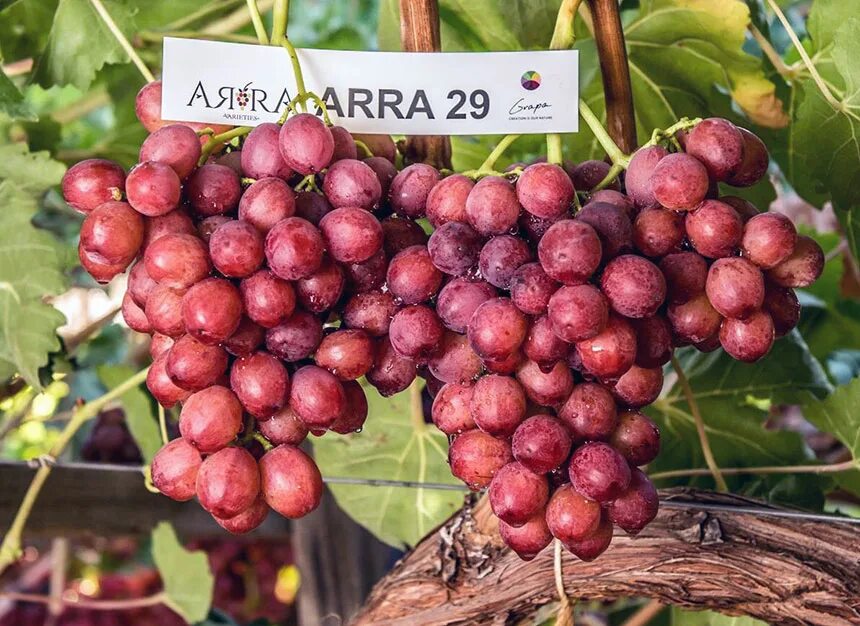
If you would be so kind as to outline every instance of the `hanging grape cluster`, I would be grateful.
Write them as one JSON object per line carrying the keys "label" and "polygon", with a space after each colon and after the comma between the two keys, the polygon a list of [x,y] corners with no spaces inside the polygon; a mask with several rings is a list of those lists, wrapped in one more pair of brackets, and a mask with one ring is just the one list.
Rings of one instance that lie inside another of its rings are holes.
{"label": "hanging grape cluster", "polygon": [[309,434],[357,432],[368,418],[363,379],[385,396],[401,392],[422,376],[433,398],[432,421],[450,440],[450,471],[474,490],[486,489],[504,541],[524,559],[534,558],[555,537],[581,559],[592,560],[610,545],[614,525],[633,535],[655,518],[658,493],[640,469],[659,453],[659,429],[640,409],[657,399],[674,347],[691,345],[706,352],[720,347],[741,361],[755,361],[798,322],[799,308],[793,288],[810,285],[823,270],[822,250],[779,213],[761,213],[740,197],[720,196],[718,182],[744,188],[762,179],[768,167],[768,153],[759,138],[723,119],[705,119],[690,131],[647,145],[632,155],[623,193],[618,183],[577,200],[605,178],[610,166],[599,160],[564,166],[541,162],[499,173],[448,174],[421,163],[395,169],[396,145],[386,136],[360,136],[374,156],[360,160],[354,136],[307,113],[255,127],[241,143],[201,164],[200,126],[160,120],[160,83],[151,83],[138,94],[137,115],[151,133],[141,147],[140,161],[129,173],[107,160],[86,160],[70,168],[62,184],[66,202],[85,214],[79,249],[82,265],[101,283],[131,268],[122,310],[129,327],[152,335],[148,388],[165,408],[181,403],[180,437],[166,444],[151,463],[153,484],[172,499],[197,501],[231,532],[247,532],[261,523],[271,508],[289,518],[301,517],[319,505],[323,481],[314,460],[298,447]]}

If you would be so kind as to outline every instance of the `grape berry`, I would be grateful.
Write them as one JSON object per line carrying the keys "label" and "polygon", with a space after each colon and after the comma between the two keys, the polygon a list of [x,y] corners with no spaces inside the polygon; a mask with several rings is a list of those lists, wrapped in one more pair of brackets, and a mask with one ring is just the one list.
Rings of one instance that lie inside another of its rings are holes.
{"label": "grape berry", "polygon": [[[647,145],[633,155],[622,186],[586,195],[609,171],[599,160],[566,167],[538,162],[515,172],[473,180],[459,173],[446,177],[428,164],[413,164],[396,171],[394,143],[388,137],[361,138],[377,155],[360,162],[350,133],[305,113],[254,129],[239,148],[197,167],[200,149],[189,125],[161,122],[145,87],[136,110],[151,134],[141,149],[141,162],[128,173],[106,160],[88,160],[70,168],[62,184],[67,202],[85,214],[79,250],[82,264],[101,283],[132,267],[123,312],[130,327],[153,334],[149,390],[165,408],[181,402],[180,437],[165,445],[151,464],[154,484],[177,501],[195,498],[230,532],[248,532],[261,523],[270,508],[291,519],[305,515],[319,505],[323,481],[315,462],[298,447],[310,434],[358,432],[369,415],[362,378],[385,396],[403,391],[420,375],[428,381],[434,424],[450,438],[450,471],[473,489],[487,489],[503,540],[524,559],[532,559],[555,537],[584,561],[597,557],[611,542],[613,524],[634,535],[657,515],[657,492],[640,467],[652,462],[660,449],[659,430],[639,409],[655,400],[663,384],[662,370],[676,347],[692,344],[703,351],[721,347],[737,360],[755,362],[798,323],[799,305],[793,290],[811,285],[824,269],[821,248],[779,213],[761,213],[736,196],[718,197],[716,182],[748,187],[767,172],[767,151],[755,136],[723,119],[705,120],[684,136],[685,152]],[[571,209],[576,192],[589,200],[577,214]],[[424,218],[436,229],[429,238],[416,220]]]}

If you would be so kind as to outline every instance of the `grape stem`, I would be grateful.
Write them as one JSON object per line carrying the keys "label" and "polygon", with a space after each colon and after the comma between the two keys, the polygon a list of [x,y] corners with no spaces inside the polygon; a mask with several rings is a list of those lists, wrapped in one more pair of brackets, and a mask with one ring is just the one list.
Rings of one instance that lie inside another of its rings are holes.
{"label": "grape stem", "polygon": [[554,539],[553,544],[554,554],[553,565],[555,587],[559,598],[559,605],[556,617],[555,626],[573,626],[574,622],[574,606],[566,592],[564,585],[562,562],[562,543],[558,539]]}
{"label": "grape stem", "polygon": [[[858,462],[852,459],[847,461],[838,463],[817,465],[775,466],[749,467],[720,468],[720,472],[724,475],[763,474],[813,474],[836,473],[858,469]],[[666,471],[649,474],[649,478],[653,480],[684,477],[705,476],[711,475],[711,470],[704,468],[694,468]]]}
{"label": "grape stem", "polygon": [[728,492],[729,490],[724,478],[712,452],[707,434],[705,429],[705,425],[691,386],[676,356],[673,355],[671,362],[688,404],[694,420],[703,455],[709,472],[713,477],[718,490],[722,492]]}
{"label": "grape stem", "polygon": [[148,83],[155,81],[155,77],[134,49],[122,31],[113,19],[103,4],[101,0],[90,0],[91,5],[117,41],[126,53]]}
{"label": "grape stem", "polygon": [[674,124],[665,129],[655,129],[652,133],[651,139],[642,147],[654,146],[661,142],[669,140],[677,142],[675,135],[679,132],[688,130],[698,125],[703,120],[700,118],[694,118],[692,119],[684,117]]}
{"label": "grape stem", "polygon": [[783,60],[771,43],[759,29],[752,23],[747,27],[750,33],[759,45],[763,53],[768,59],[780,75],[790,81],[795,79],[797,73],[795,69],[785,64]]}
{"label": "grape stem", "polygon": [[792,43],[810,74],[812,78],[822,95],[830,106],[837,111],[845,111],[844,103],[839,101],[833,94],[818,71],[798,37],[787,18],[775,0],[767,0],[768,4],[775,14],[785,29]]}
{"label": "grape stem", "polygon": [[479,167],[477,171],[480,172],[490,172],[494,171],[495,164],[511,144],[522,136],[518,134],[509,134],[502,138],[485,160]]}
{"label": "grape stem", "polygon": [[250,127],[237,127],[223,133],[212,136],[202,148],[200,158],[198,162],[198,166],[204,165],[213,151],[218,147],[234,139],[248,134],[253,129]]}
{"label": "grape stem", "polygon": [[263,45],[268,45],[269,41],[256,0],[246,0],[248,9],[258,41]]}
{"label": "grape stem", "polygon": [[427,427],[424,417],[423,404],[421,394],[421,383],[417,377],[411,384],[409,388],[410,400],[410,419],[414,430],[419,433],[425,431]]}
{"label": "grape stem", "polygon": [[563,0],[563,1],[557,13],[556,21],[549,48],[555,50],[572,48],[575,41],[574,23],[575,17],[582,0]]}
{"label": "grape stem", "polygon": [[367,145],[366,143],[362,141],[357,139],[353,139],[356,146],[360,149],[366,154],[368,158],[375,156],[372,151]]}
{"label": "grape stem", "polygon": [[651,600],[642,606],[621,624],[621,626],[647,626],[666,606],[657,600]]}
{"label": "grape stem", "polygon": [[[89,610],[119,611],[159,605],[165,602],[167,598],[166,593],[162,591],[152,595],[139,598],[112,600],[95,600],[81,599],[76,601],[60,600],[65,607],[72,607]],[[53,601],[50,596],[15,592],[0,592],[0,599],[16,602],[21,602],[50,605]]]}
{"label": "grape stem", "polygon": [[169,440],[166,423],[165,411],[164,406],[160,403],[158,403],[158,416],[160,433],[162,440],[162,445],[167,444]]}
{"label": "grape stem", "polygon": [[271,45],[282,45],[286,38],[289,10],[289,0],[275,0],[273,14],[273,23],[271,41]]}
{"label": "grape stem", "polygon": [[561,134],[546,134],[547,152],[547,161],[552,164],[561,165],[563,161],[563,156]]}
{"label": "grape stem", "polygon": [[579,98],[579,108],[580,114],[599,143],[611,160],[613,165],[617,165],[625,169],[628,167],[631,158],[623,152],[612,139],[596,115],[583,98]]}
{"label": "grape stem", "polygon": [[28,488],[13,521],[0,546],[0,573],[4,572],[8,566],[15,562],[20,556],[23,530],[38,496],[52,470],[52,461],[61,455],[81,426],[98,414],[104,406],[123,395],[127,391],[136,387],[145,381],[149,368],[147,367],[124,381],[101,396],[75,409],[70,420],[61,432],[57,440],[49,451],[47,459],[42,459],[40,466]]}

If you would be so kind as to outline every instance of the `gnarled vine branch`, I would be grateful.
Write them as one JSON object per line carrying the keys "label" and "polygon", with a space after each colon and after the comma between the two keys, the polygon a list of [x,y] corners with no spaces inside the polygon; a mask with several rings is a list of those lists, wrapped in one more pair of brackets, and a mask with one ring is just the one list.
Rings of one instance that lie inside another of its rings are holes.
{"label": "gnarled vine branch", "polygon": [[[860,623],[860,529],[856,526],[759,515],[741,511],[707,510],[707,505],[763,506],[758,502],[734,495],[682,490],[661,491],[664,500],[704,502],[702,508],[662,507],[658,517],[636,539],[617,534],[610,548],[594,562],[584,563],[565,552],[564,586],[569,597],[610,600],[625,596],[640,596],[695,609],[711,609],[730,614],[752,616],[774,624],[850,625]],[[352,621],[353,626],[450,626],[509,624],[534,613],[541,605],[556,601],[552,549],[546,549],[532,562],[523,562],[503,545],[483,502],[473,509],[466,507],[427,537],[376,585],[362,611]]]}

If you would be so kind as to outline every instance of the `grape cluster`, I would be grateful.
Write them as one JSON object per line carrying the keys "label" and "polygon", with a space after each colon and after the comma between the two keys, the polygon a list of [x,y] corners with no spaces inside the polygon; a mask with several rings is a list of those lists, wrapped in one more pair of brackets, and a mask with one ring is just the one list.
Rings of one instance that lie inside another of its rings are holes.
{"label": "grape cluster", "polygon": [[[583,560],[596,558],[610,543],[614,525],[634,535],[655,517],[658,505],[656,490],[641,469],[659,453],[659,429],[639,410],[656,399],[663,385],[662,369],[678,346],[725,350],[737,359],[755,361],[797,323],[799,310],[793,288],[810,284],[823,269],[821,249],[778,213],[762,213],[739,197],[719,196],[718,182],[747,187],[765,175],[769,157],[760,139],[722,119],[707,119],[677,138],[678,152],[650,144],[633,155],[622,192],[620,185],[590,194],[584,207],[574,212],[577,189],[591,189],[605,177],[610,166],[597,160],[566,168],[540,161],[503,175],[448,175],[420,162],[397,171],[394,144],[389,137],[360,136],[375,156],[360,160],[353,136],[306,113],[277,124],[262,124],[249,133],[241,147],[197,166],[201,142],[188,124],[158,124],[141,148],[140,163],[127,174],[107,161],[87,160],[70,169],[63,184],[66,200],[86,215],[79,245],[82,264],[103,282],[132,266],[122,313],[131,328],[153,334],[149,390],[167,408],[181,402],[180,437],[165,445],[151,464],[153,481],[164,494],[181,501],[194,498],[232,533],[251,530],[272,510],[297,518],[317,507],[323,483],[314,461],[297,447],[309,434],[358,432],[368,415],[362,377],[384,396],[402,392],[420,375],[433,396],[432,421],[450,440],[450,471],[473,489],[487,489],[504,541],[524,559],[534,558],[554,537]],[[146,125],[159,116],[145,101],[147,86],[138,97],[138,114]],[[255,435],[275,446],[265,452],[251,437]]]}

